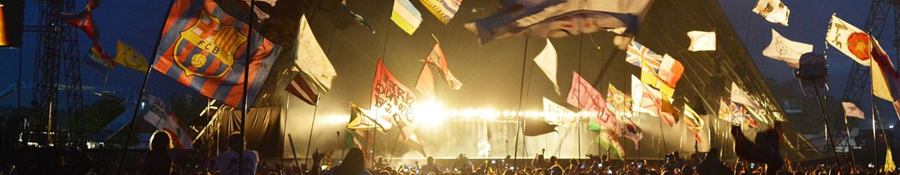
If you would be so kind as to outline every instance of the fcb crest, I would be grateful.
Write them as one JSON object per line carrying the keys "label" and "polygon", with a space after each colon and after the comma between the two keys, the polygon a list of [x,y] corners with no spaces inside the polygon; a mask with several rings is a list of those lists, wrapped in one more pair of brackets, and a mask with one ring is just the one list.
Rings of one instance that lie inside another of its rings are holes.
{"label": "fcb crest", "polygon": [[208,78],[220,78],[226,75],[231,69],[237,49],[247,41],[247,37],[241,33],[236,27],[229,25],[222,24],[221,21],[204,10],[200,10],[200,15],[196,22],[190,27],[181,32],[177,41],[174,51],[175,58],[174,62],[189,76],[198,76]]}

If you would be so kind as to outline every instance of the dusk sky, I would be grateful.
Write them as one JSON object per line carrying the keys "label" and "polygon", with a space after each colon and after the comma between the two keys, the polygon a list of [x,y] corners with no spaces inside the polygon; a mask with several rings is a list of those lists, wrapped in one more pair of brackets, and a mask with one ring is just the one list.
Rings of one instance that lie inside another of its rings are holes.
{"label": "dusk sky", "polygon": [[[764,57],[761,52],[770,42],[770,29],[774,28],[787,38],[795,41],[813,44],[815,52],[821,53],[825,47],[824,37],[831,14],[835,13],[841,18],[858,27],[863,28],[869,12],[870,1],[822,0],[811,1],[805,0],[783,0],[791,10],[790,26],[770,23],[751,11],[756,2],[755,0],[719,0],[721,6],[756,63],[763,76],[781,81],[794,79],[791,71],[784,63]],[[96,23],[100,30],[100,43],[108,54],[114,57],[117,41],[121,41],[134,47],[152,61],[152,54],[169,4],[163,1],[140,0],[136,1],[111,1],[107,0],[97,9],[92,12]],[[118,66],[111,72],[104,85],[104,75],[86,67],[82,69],[83,85],[96,88],[85,92],[85,104],[89,104],[97,98],[89,93],[109,89],[126,98],[135,98],[139,92],[144,73]],[[854,62],[836,50],[830,49],[828,53],[829,70],[831,77],[829,94],[839,98],[843,91],[850,67]],[[34,57],[37,33],[25,33],[22,51],[23,61],[22,80],[25,85],[21,104],[27,105],[32,95],[31,89],[34,84]],[[0,64],[0,90],[17,82],[20,49],[0,49],[0,56],[5,64]],[[167,92],[173,94],[197,93],[179,84],[170,78],[153,71],[151,77],[148,92],[165,96]],[[25,25],[36,25],[38,13],[37,2],[27,0]],[[885,32],[886,36],[878,38],[891,56],[896,56],[896,49],[889,44],[894,36],[890,36],[890,32]],[[92,43],[83,33],[78,31],[80,54],[85,55]],[[16,96],[14,95],[0,102],[0,106],[16,106]],[[869,109],[868,99],[864,98],[860,108]],[[87,0],[76,0],[76,6],[82,7]],[[885,31],[897,30],[889,27]]]}

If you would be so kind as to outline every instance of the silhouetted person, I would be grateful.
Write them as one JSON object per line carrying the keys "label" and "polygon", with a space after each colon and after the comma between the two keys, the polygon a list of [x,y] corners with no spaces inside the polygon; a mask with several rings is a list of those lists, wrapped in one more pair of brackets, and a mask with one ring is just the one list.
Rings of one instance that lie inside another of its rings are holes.
{"label": "silhouetted person", "polygon": [[433,156],[432,158],[431,156],[427,157],[426,165],[422,166],[421,170],[421,174],[426,175],[427,175],[430,173],[437,174],[441,174],[441,173],[438,167],[435,165]]}
{"label": "silhouetted person", "polygon": [[144,161],[144,170],[145,174],[150,175],[170,175],[172,168],[172,159],[168,156],[169,151],[172,147],[171,137],[167,132],[163,131],[156,131],[152,136],[150,142],[150,150],[147,154]]}
{"label": "silhouetted person", "polygon": [[364,163],[364,155],[362,151],[358,148],[351,148],[345,157],[341,164],[326,172],[322,175],[370,175],[370,173],[364,169],[365,164]]}
{"label": "silhouetted person", "polygon": [[[259,160],[257,151],[251,150],[245,150],[244,138],[240,132],[234,132],[229,137],[229,150],[220,154],[219,156],[215,158],[215,165],[214,169],[221,171],[221,175],[237,175],[239,167],[240,167],[243,175],[251,175],[256,174],[256,171]],[[240,152],[243,152],[243,166],[239,166],[240,160],[238,159]]]}
{"label": "silhouetted person", "polygon": [[735,173],[732,171],[719,160],[719,148],[711,148],[707,154],[705,159],[699,166],[697,170],[698,174],[703,175],[714,175],[731,174]]}

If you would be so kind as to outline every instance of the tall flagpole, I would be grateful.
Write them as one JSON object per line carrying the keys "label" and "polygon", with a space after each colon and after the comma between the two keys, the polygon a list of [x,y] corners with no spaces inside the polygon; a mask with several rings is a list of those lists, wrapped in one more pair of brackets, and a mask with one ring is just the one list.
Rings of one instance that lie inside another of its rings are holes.
{"label": "tall flagpole", "polygon": [[[135,109],[132,118],[131,117],[128,133],[126,136],[126,141],[123,146],[120,160],[117,166],[116,174],[124,174],[122,169],[122,165],[124,164],[128,149],[128,146],[131,141],[134,127],[134,121],[139,113],[141,104],[147,85],[152,69],[153,65],[150,65],[145,73],[144,79],[142,85],[139,95],[134,107]],[[153,55],[153,59],[152,63],[156,63],[158,51],[160,41],[164,33],[160,32],[157,38]],[[167,10],[165,14],[168,15],[171,13],[171,6],[174,4],[175,0],[171,0]],[[169,18],[165,18],[160,26],[161,32],[164,29],[166,20]]]}
{"label": "tall flagpole", "polygon": [[[523,50],[523,55],[522,70],[520,82],[520,94],[518,102],[519,104],[519,113],[523,113],[521,111],[522,102],[522,98],[524,91],[524,80],[526,68],[527,58],[528,43],[529,39],[525,37],[525,46]],[[516,138],[514,152],[514,172],[517,172],[519,168],[518,163],[518,156],[519,134],[522,129],[522,121],[523,115],[517,115],[518,117],[516,124],[516,129],[515,136]],[[524,135],[523,138],[524,141]]]}
{"label": "tall flagpole", "polygon": [[[240,146],[245,147],[246,135],[245,131],[246,127],[246,117],[248,113],[249,108],[248,93],[249,79],[250,61],[253,57],[254,50],[252,46],[254,32],[253,25],[256,13],[250,13],[250,19],[248,25],[247,43],[245,59],[243,83],[242,100],[241,99],[242,105],[241,125],[240,129],[241,137]],[[238,154],[239,155],[238,162],[238,175],[243,175],[244,159],[244,153],[246,148],[242,148]],[[255,0],[250,0],[250,10],[255,9]]]}
{"label": "tall flagpole", "polygon": [[[314,109],[314,113],[312,119],[312,121],[310,127],[310,134],[309,134],[307,147],[306,154],[305,156],[307,160],[303,161],[308,165],[312,165],[310,164],[309,163],[309,159],[311,144],[313,142],[311,142],[313,135],[315,124],[317,118],[317,114],[319,105],[319,102],[321,98],[321,94],[320,94],[316,96],[316,103]],[[312,167],[310,168],[314,168],[316,167]]]}

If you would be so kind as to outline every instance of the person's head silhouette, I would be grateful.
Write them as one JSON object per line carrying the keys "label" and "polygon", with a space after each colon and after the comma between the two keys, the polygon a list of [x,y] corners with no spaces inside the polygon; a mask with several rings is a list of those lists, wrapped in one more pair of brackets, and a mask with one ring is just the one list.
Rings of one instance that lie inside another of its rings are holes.
{"label": "person's head silhouette", "polygon": [[150,144],[150,150],[167,150],[172,148],[172,143],[170,135],[165,131],[159,130],[154,133],[151,137]]}

